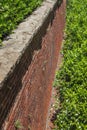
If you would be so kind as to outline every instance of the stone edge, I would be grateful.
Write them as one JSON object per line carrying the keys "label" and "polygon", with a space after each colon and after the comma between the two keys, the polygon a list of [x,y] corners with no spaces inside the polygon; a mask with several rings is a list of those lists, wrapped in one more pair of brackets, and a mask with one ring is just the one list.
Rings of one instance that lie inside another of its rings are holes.
{"label": "stone edge", "polygon": [[7,39],[3,41],[3,45],[1,49],[0,47],[0,89],[3,85],[3,83],[7,78],[9,74],[13,71],[16,65],[20,61],[21,57],[26,49],[29,45],[35,35],[38,31],[41,26],[42,26],[44,21],[45,21],[46,18],[53,9],[55,5],[57,2],[57,0],[46,0],[42,3],[41,7],[37,8],[36,11],[33,12],[32,15],[27,18],[21,23],[19,25],[13,32],[13,34],[12,34],[6,38]]}

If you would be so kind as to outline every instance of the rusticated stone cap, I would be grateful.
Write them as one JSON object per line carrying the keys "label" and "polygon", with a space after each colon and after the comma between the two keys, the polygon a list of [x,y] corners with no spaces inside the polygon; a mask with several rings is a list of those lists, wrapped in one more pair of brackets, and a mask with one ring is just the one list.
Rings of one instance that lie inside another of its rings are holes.
{"label": "rusticated stone cap", "polygon": [[[43,22],[50,12],[51,11],[52,11],[55,4],[56,4],[57,0],[45,0],[42,4],[42,6],[37,9],[37,10],[32,13],[32,15],[27,18],[21,23],[19,25],[17,28],[18,29],[15,29],[11,35],[6,38],[7,39],[3,41],[3,45],[0,49],[0,84],[4,81],[9,74],[9,73],[13,71],[13,69],[18,62],[19,62],[20,58],[22,55],[24,51],[31,41],[35,34],[42,25]],[[0,86],[1,88],[1,84]]]}

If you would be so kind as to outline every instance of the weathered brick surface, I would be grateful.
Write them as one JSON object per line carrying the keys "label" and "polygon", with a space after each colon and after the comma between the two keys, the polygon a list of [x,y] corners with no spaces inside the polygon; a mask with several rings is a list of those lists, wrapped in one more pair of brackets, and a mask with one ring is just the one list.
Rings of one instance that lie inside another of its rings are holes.
{"label": "weathered brick surface", "polygon": [[54,75],[57,64],[58,56],[61,45],[61,44],[63,37],[63,32],[65,21],[65,0],[61,3],[60,7],[56,4],[53,11],[49,13],[48,17],[46,19],[43,23],[43,26],[39,28],[38,32],[35,34],[31,42],[24,51],[23,55],[21,56],[19,61],[16,65],[13,72],[12,72],[4,83],[4,85],[0,92],[0,128],[3,124],[2,130],[16,130],[15,125],[15,121],[19,120],[21,124],[21,126],[20,130],[44,130],[46,129],[48,109],[49,107],[51,94],[52,86],[52,82],[54,78]]}

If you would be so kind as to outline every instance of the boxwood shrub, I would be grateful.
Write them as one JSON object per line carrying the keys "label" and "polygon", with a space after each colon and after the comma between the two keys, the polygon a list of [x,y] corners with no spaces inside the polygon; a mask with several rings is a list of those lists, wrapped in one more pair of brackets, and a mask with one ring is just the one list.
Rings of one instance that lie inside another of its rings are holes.
{"label": "boxwood shrub", "polygon": [[2,39],[10,33],[11,33],[12,30],[16,27],[18,23],[24,19],[27,15],[31,14],[34,9],[38,6],[40,5],[43,0],[0,0],[0,41],[1,43]]}
{"label": "boxwood shrub", "polygon": [[53,130],[87,130],[87,0],[69,0],[67,3],[66,23],[65,34],[65,39],[62,52],[63,56],[63,64],[59,71],[57,72],[56,77],[54,84],[55,86],[59,86],[56,88],[60,90],[60,96],[61,106],[60,111],[57,115],[57,119],[55,121],[55,129]]}

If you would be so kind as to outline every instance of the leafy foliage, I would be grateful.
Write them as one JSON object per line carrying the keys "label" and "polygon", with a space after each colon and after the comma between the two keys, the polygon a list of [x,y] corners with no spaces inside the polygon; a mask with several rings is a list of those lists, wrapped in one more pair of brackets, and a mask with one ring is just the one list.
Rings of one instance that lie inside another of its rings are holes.
{"label": "leafy foliage", "polygon": [[66,23],[66,28],[65,30],[66,36],[63,48],[63,52],[62,52],[64,57],[63,60],[63,65],[59,71],[56,75],[55,85],[60,86],[59,89],[60,89],[61,109],[60,113],[57,115],[57,119],[55,121],[55,126],[56,126],[55,130],[87,130],[87,0],[71,0],[69,1],[68,2],[67,8]]}
{"label": "leafy foliage", "polygon": [[31,14],[34,9],[38,6],[40,5],[43,0],[0,0],[0,41],[1,43],[2,39],[10,33],[11,33],[12,30],[16,27],[18,23],[24,19],[27,15]]}
{"label": "leafy foliage", "polygon": [[16,120],[14,125],[17,130],[22,128],[23,127],[20,122],[20,120]]}

